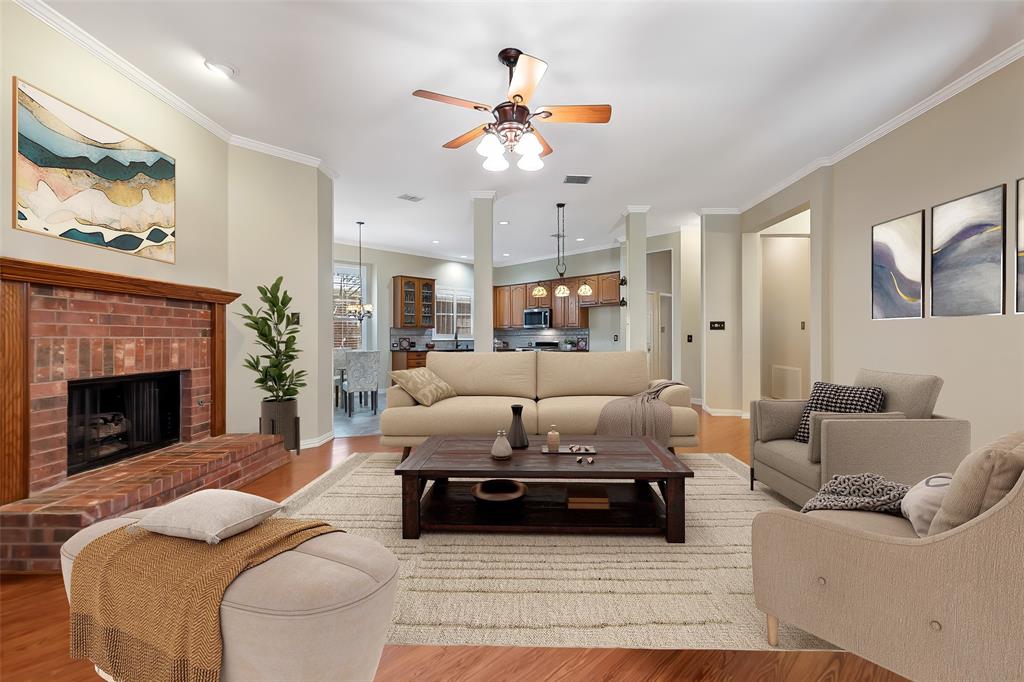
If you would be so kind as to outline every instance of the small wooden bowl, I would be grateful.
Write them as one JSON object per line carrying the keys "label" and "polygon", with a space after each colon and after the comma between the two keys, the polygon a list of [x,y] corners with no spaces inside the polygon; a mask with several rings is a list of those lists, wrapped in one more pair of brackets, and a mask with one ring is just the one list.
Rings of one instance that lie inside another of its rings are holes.
{"label": "small wooden bowl", "polygon": [[517,500],[523,497],[528,489],[524,483],[509,479],[492,479],[478,483],[472,487],[471,494],[478,500],[484,502],[508,502]]}

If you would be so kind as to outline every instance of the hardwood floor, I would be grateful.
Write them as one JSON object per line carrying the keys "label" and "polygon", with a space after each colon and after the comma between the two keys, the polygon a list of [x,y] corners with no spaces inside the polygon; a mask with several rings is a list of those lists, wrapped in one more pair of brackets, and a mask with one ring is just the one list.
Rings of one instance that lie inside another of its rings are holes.
{"label": "hardwood floor", "polygon": [[[377,681],[532,680],[653,680],[762,681],[893,682],[904,679],[849,653],[804,651],[765,651],[589,649],[387,645],[376,677]],[[6,682],[33,682],[40,680],[93,682],[97,679],[90,663],[69,659],[67,604],[60,575],[0,575],[0,678]],[[280,501],[356,452],[399,451],[380,446],[378,436],[354,436],[337,440],[293,457],[289,463],[243,488],[247,492]],[[730,452],[745,462],[749,460],[747,421],[733,417],[713,417],[701,412],[701,446],[679,451]]]}

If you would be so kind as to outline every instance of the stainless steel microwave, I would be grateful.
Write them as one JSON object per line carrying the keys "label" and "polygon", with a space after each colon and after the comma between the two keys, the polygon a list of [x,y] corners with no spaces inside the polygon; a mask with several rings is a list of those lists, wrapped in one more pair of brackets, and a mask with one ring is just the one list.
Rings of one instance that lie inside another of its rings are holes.
{"label": "stainless steel microwave", "polygon": [[524,328],[550,328],[550,308],[529,308],[524,311]]}

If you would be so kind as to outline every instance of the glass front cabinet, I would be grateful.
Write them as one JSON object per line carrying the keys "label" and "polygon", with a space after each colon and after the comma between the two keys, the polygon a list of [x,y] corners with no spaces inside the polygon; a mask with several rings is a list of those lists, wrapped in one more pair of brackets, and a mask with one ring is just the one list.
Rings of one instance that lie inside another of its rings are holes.
{"label": "glass front cabinet", "polygon": [[428,329],[434,327],[436,284],[434,279],[398,275],[393,278],[393,294],[394,300],[393,323],[396,328],[421,328]]}

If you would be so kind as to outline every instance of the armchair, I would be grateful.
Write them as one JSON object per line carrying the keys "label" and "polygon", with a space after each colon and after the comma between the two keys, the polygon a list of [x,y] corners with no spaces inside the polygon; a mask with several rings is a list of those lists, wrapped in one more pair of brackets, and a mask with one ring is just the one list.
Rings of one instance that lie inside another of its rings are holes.
{"label": "armchair", "polygon": [[885,413],[812,413],[810,443],[801,443],[794,440],[806,400],[757,400],[751,402],[750,419],[751,456],[750,485],[759,480],[798,505],[805,504],[833,475],[872,472],[902,483],[913,484],[932,474],[954,470],[970,449],[970,425],[968,421],[943,417],[932,413],[942,382],[940,377],[861,370],[854,381],[855,386],[880,386],[885,394]]}

